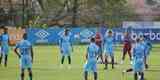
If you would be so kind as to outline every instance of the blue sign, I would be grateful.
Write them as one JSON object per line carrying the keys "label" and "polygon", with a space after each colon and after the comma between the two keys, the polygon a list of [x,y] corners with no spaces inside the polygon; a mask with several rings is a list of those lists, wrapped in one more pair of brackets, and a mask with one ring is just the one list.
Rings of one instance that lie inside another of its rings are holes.
{"label": "blue sign", "polygon": [[[64,30],[64,28],[54,28],[48,29],[50,28],[46,29],[32,28],[28,29],[27,30],[29,42],[30,41],[33,43],[47,43],[49,44],[54,43],[58,43],[59,38],[60,40],[60,35],[63,35],[61,34]],[[70,29],[71,36],[71,40],[73,43],[80,42],[84,43],[89,42],[89,38],[93,36],[94,36],[95,32],[96,32],[96,28],[74,28]]]}
{"label": "blue sign", "polygon": [[[29,28],[31,29],[27,29],[28,37],[30,42],[31,41],[33,43],[41,43],[50,44],[52,43],[57,44],[60,37],[60,32],[61,34],[64,30],[64,28],[51,28],[45,29],[33,28]],[[104,27],[100,29],[94,28],[72,28],[70,29],[71,37],[71,41],[74,43],[81,42],[79,43],[84,43],[89,42],[89,39],[94,36],[98,29],[99,31],[102,35],[103,36],[104,36],[107,30],[107,28],[104,28]],[[138,36],[139,38],[139,35],[143,35],[142,34],[147,36],[152,42],[160,42],[160,29],[132,29],[129,31],[131,35],[131,37],[134,41]],[[126,32],[126,29],[124,28],[113,28],[114,38],[116,42],[122,42],[124,36],[124,32]]]}

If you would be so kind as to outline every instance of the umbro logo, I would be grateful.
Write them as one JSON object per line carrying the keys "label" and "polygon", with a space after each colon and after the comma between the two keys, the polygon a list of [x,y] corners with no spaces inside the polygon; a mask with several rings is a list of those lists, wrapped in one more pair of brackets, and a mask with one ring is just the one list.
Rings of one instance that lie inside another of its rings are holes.
{"label": "umbro logo", "polygon": [[51,34],[49,33],[48,32],[44,30],[41,30],[36,33],[35,34],[36,36],[42,39],[43,39],[49,36]]}

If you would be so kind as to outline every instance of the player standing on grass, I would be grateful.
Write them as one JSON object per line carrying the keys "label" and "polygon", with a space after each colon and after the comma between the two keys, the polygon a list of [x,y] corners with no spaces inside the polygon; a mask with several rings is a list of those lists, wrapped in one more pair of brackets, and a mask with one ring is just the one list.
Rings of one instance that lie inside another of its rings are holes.
{"label": "player standing on grass", "polygon": [[96,77],[98,76],[97,71],[97,64],[96,66],[97,61],[98,49],[99,49],[97,45],[95,43],[95,38],[91,38],[90,43],[90,44],[87,49],[87,53],[86,56],[87,60],[85,65],[84,68],[84,76],[85,80],[88,80],[88,72],[93,71],[94,75],[94,80],[95,80],[99,79]]}
{"label": "player standing on grass", "polygon": [[27,40],[27,36],[26,32],[23,36],[23,40],[22,40],[16,44],[15,50],[14,50],[18,57],[19,57],[20,61],[21,75],[21,79],[19,80],[24,80],[24,79],[25,73],[24,75],[25,71],[24,73],[25,69],[28,69],[29,75],[29,79],[32,80],[32,70],[33,56],[33,51],[31,43]]}
{"label": "player standing on grass", "polygon": [[0,37],[1,41],[0,40],[1,44],[1,50],[0,63],[1,65],[2,61],[2,60],[4,56],[4,64],[6,68],[7,66],[8,57],[9,51],[9,38],[8,29],[4,27],[3,28],[3,33]]}
{"label": "player standing on grass", "polygon": [[125,59],[126,54],[128,53],[131,63],[132,65],[132,53],[131,55],[132,42],[131,44],[132,41],[130,36],[132,36],[128,33],[130,32],[126,32],[124,35],[123,44],[123,54],[121,63],[122,65]]}
{"label": "player standing on grass", "polygon": [[100,32],[97,32],[95,38],[95,42],[98,47],[99,47],[97,61],[100,57],[102,63],[104,63],[103,58],[103,56],[102,52],[103,54],[102,43],[102,37]]}
{"label": "player standing on grass", "polygon": [[133,67],[124,71],[123,72],[123,73],[128,72],[129,72],[133,71],[134,73],[134,80],[144,80],[144,64],[145,52],[144,54],[145,49],[144,45],[142,43],[141,37],[139,38],[137,38],[136,42],[133,48],[133,64],[132,65]]}
{"label": "player standing on grass", "polygon": [[108,69],[108,65],[109,61],[108,63],[108,57],[112,58],[111,59],[112,69],[114,69],[114,56],[113,47],[114,43],[112,42],[114,42],[113,33],[110,29],[105,35],[104,40],[104,46],[105,60],[105,68],[103,69]]}
{"label": "player standing on grass", "polygon": [[148,69],[148,64],[147,63],[148,57],[150,53],[151,47],[152,49],[152,44],[151,43],[147,37],[148,36],[143,36],[142,38],[141,36],[143,47],[144,45],[145,51],[144,49],[145,53],[144,51],[145,55],[145,59],[144,61],[145,65],[145,68]]}
{"label": "player standing on grass", "polygon": [[145,50],[143,45],[141,44],[141,40],[138,38],[136,42],[137,42],[134,47],[133,50],[133,64],[134,78],[136,80],[138,80],[138,75],[140,75],[140,80],[144,80],[144,55],[145,57],[144,50]]}
{"label": "player standing on grass", "polygon": [[[71,65],[71,51],[73,51],[73,48],[71,42],[71,34],[70,34],[68,29],[63,30],[65,31],[60,35],[59,45],[62,57],[61,60],[61,64],[65,63],[64,62],[65,57],[68,57],[68,64]],[[71,67],[72,66],[68,66],[69,70]],[[62,67],[62,66],[61,65],[61,67]]]}

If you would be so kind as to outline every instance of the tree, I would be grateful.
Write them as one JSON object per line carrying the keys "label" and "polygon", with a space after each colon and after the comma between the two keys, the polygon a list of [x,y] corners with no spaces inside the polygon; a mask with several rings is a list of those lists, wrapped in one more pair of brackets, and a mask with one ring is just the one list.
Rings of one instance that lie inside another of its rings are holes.
{"label": "tree", "polygon": [[133,11],[129,6],[127,3],[127,0],[102,0],[104,4],[105,5],[100,7],[103,8],[102,14],[103,12],[102,16],[104,17],[104,21],[109,25],[107,26],[113,27],[117,26],[118,28],[119,24],[120,26],[122,22],[128,20],[133,20],[135,16],[134,12]]}

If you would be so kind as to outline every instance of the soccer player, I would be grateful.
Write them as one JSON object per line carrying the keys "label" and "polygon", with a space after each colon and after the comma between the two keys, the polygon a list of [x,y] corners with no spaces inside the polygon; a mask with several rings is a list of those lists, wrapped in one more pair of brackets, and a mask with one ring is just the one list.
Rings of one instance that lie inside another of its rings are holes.
{"label": "soccer player", "polygon": [[84,76],[85,80],[88,80],[88,72],[93,71],[94,75],[94,80],[97,80],[97,75],[98,77],[97,70],[97,64],[96,66],[97,58],[96,60],[98,53],[98,47],[95,43],[95,38],[91,38],[90,43],[90,44],[87,49],[87,53],[86,56],[87,60],[85,65],[84,66]]}
{"label": "soccer player", "polygon": [[142,39],[142,43],[145,49],[144,51],[145,55],[145,61],[144,59],[145,67],[147,70],[148,68],[148,64],[147,63],[148,57],[150,53],[152,46],[152,45],[148,38],[146,37],[148,36],[142,36],[141,39]]}
{"label": "soccer player", "polygon": [[4,27],[3,28],[3,33],[0,38],[1,40],[1,50],[0,63],[1,65],[2,61],[2,60],[4,56],[4,64],[6,68],[7,66],[8,57],[9,51],[9,40],[10,42],[9,38],[8,29]]}
{"label": "soccer player", "polygon": [[27,40],[27,36],[26,32],[23,36],[23,40],[22,40],[16,44],[15,50],[14,50],[18,57],[19,57],[20,61],[21,75],[21,80],[24,80],[25,73],[24,75],[25,71],[24,73],[25,69],[28,69],[29,77],[30,80],[32,80],[32,70],[33,56],[33,49],[31,43]]}
{"label": "soccer player", "polygon": [[131,50],[132,46],[131,42],[132,42],[129,32],[127,32],[124,34],[123,45],[123,54],[121,63],[122,65],[125,59],[126,54],[128,53],[131,63],[132,65],[132,57]]}
{"label": "soccer player", "polygon": [[[62,56],[61,60],[61,64],[65,63],[64,62],[65,57],[68,57],[68,64],[70,65],[71,63],[71,51],[73,51],[73,48],[71,42],[71,36],[70,35],[72,34],[69,33],[69,29],[65,29],[63,33],[64,34],[61,34],[59,42],[59,45]],[[70,66],[69,65],[68,67],[70,70]]]}
{"label": "soccer player", "polygon": [[142,45],[142,41],[141,37],[139,38],[137,38],[136,42],[133,48],[133,64],[132,65],[133,67],[122,72],[124,73],[125,72],[129,72],[133,71],[134,73],[134,80],[138,80],[139,77],[141,79],[139,80],[144,80],[144,60],[145,52],[144,54],[145,48],[143,44]]}
{"label": "soccer player", "polygon": [[144,80],[144,60],[145,52],[144,54],[145,49],[143,45],[142,46],[141,41],[138,37],[137,42],[134,47],[133,50],[133,66],[134,76],[134,80],[138,80],[138,73],[140,76],[140,80]]}
{"label": "soccer player", "polygon": [[103,61],[103,57],[102,52],[103,54],[102,47],[102,37],[100,32],[97,32],[95,36],[95,42],[98,47],[99,47],[97,61],[100,57],[102,63],[105,63]]}
{"label": "soccer player", "polygon": [[110,29],[106,34],[104,38],[104,46],[105,60],[105,68],[103,69],[108,69],[108,57],[112,57],[111,58],[112,69],[114,69],[114,58],[113,45],[114,44],[113,41],[114,43],[113,33]]}

